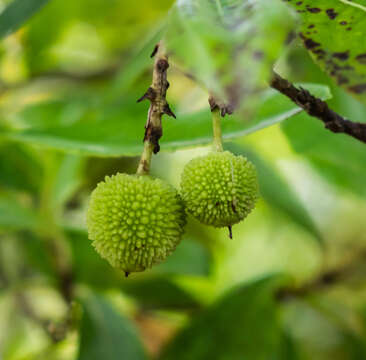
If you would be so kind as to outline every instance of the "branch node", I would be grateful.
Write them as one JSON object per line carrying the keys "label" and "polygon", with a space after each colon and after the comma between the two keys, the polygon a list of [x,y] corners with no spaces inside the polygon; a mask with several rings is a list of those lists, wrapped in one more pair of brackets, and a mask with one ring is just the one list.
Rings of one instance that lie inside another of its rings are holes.
{"label": "branch node", "polygon": [[[156,68],[159,73],[165,73],[168,68],[169,68],[169,64],[167,60],[164,58],[160,58],[156,63]],[[165,87],[166,89],[166,84]]]}
{"label": "branch node", "polygon": [[145,94],[140,98],[137,101],[137,103],[141,102],[146,99],[147,99],[152,102],[153,101],[155,100],[157,95],[155,90],[151,87],[149,87]]}
{"label": "branch node", "polygon": [[163,108],[163,113],[169,116],[174,118],[175,119],[176,119],[176,115],[174,113],[171,109],[168,103],[166,103]]}

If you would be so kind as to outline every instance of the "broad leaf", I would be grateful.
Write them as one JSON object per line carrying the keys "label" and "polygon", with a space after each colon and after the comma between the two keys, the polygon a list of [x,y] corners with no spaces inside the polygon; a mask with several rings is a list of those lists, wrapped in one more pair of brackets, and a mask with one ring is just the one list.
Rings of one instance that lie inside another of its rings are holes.
{"label": "broad leaf", "polygon": [[255,98],[250,96],[265,86],[270,74],[273,63],[279,56],[285,45],[286,40],[294,25],[294,18],[291,11],[279,1],[257,0],[252,1],[244,0],[218,0],[214,1],[204,0],[182,0],[176,2],[176,6],[170,17],[165,39],[168,50],[172,53],[171,58],[180,67],[191,75],[222,100],[230,103],[240,108],[242,100],[246,99],[246,105],[252,105]]}
{"label": "broad leaf", "polygon": [[283,331],[282,339],[281,340],[281,344],[278,350],[278,351],[273,358],[273,360],[301,360],[300,353],[294,340],[291,336]]}
{"label": "broad leaf", "polygon": [[207,248],[197,241],[191,240],[184,237],[174,253],[169,256],[164,262],[154,267],[151,271],[152,273],[165,274],[193,275],[194,276],[208,276],[210,271],[211,259]]}
{"label": "broad leaf", "polygon": [[147,358],[136,331],[131,322],[115,310],[106,300],[99,296],[91,295],[81,301],[84,311],[81,324],[80,333],[80,346],[78,360],[119,360],[123,359],[134,360],[143,360]]}
{"label": "broad leaf", "polygon": [[20,191],[36,192],[38,189],[41,181],[42,169],[34,154],[26,147],[20,144],[6,142],[0,144],[0,186],[9,189]]}
{"label": "broad leaf", "polygon": [[141,306],[145,309],[155,309],[190,310],[200,307],[198,301],[190,294],[177,285],[170,279],[162,277],[145,277],[147,278],[132,280],[134,281],[126,280],[122,286],[122,291],[126,294],[136,299],[140,306]]}
{"label": "broad leaf", "polygon": [[37,227],[38,223],[37,215],[35,213],[33,209],[22,204],[17,197],[10,194],[0,193],[0,229],[13,229],[18,230],[29,229],[33,229]]}
{"label": "broad leaf", "polygon": [[364,103],[366,100],[366,51],[365,30],[366,2],[362,0],[355,1],[343,0],[336,1],[332,0],[314,1],[300,1],[292,0],[287,2],[296,8],[302,19],[301,36],[306,47],[311,53],[316,62],[331,76],[334,78],[338,85],[342,86],[347,90],[360,98]]}
{"label": "broad leaf", "polygon": [[91,241],[89,240],[85,231],[67,230],[65,232],[69,241],[71,250],[74,276],[77,283],[82,283],[97,289],[105,289],[120,286],[122,274],[120,274],[103,259],[98,254],[91,245]]}
{"label": "broad leaf", "polygon": [[52,200],[55,206],[62,207],[67,200],[71,197],[80,185],[82,181],[82,172],[83,158],[74,155],[64,154],[59,160],[59,164],[53,188]]}
{"label": "broad leaf", "polygon": [[296,194],[275,169],[268,164],[256,153],[242,145],[228,144],[224,147],[226,148],[234,153],[246,156],[255,164],[258,174],[261,196],[266,200],[269,205],[285,213],[289,218],[309,232],[317,239],[321,242],[322,240],[321,236],[312,219]]}
{"label": "broad leaf", "polygon": [[[81,121],[68,125],[61,125],[53,127],[37,127],[27,130],[4,133],[3,136],[15,140],[87,155],[112,156],[134,156],[140,154],[143,146],[142,142],[147,108],[135,103],[135,98],[126,97],[123,102],[104,108],[90,109],[88,118],[84,113]],[[275,91],[270,89],[259,95],[259,110],[256,116],[246,121],[234,116],[226,117],[222,123],[224,139],[236,138],[282,121],[302,111],[287,98]],[[179,148],[210,144],[212,137],[211,115],[208,108],[199,112],[187,114],[177,114],[177,119],[164,119],[164,135],[161,142],[162,150],[174,150]],[[320,85],[304,84],[303,86],[322,99],[328,99],[330,95],[328,88]],[[63,111],[61,107],[53,115],[48,112],[43,116],[60,117],[59,111]],[[29,116],[29,110],[19,114],[18,117]],[[37,111],[37,106],[32,107]],[[39,122],[43,123],[40,117]]]}
{"label": "broad leaf", "polygon": [[277,309],[274,300],[273,291],[275,282],[273,277],[268,277],[233,289],[217,302],[192,319],[191,323],[186,326],[167,347],[161,358],[165,360],[182,360],[187,359],[204,360],[208,359],[219,360],[226,359],[235,360],[244,359],[248,360],[265,359],[270,359],[277,350],[280,343],[281,331],[279,327]]}
{"label": "broad leaf", "polygon": [[13,0],[3,11],[0,15],[0,38],[10,34],[15,31],[20,27],[32,16],[44,6],[50,0]]}
{"label": "broad leaf", "polygon": [[153,31],[154,23],[161,20],[172,4],[174,0],[163,0],[157,4],[149,0],[142,0],[138,2],[118,0],[111,1],[99,0],[82,0],[74,1],[52,0],[42,12],[30,21],[24,34],[25,54],[26,62],[31,74],[38,74],[42,72],[58,69],[79,75],[100,70],[113,63],[121,61],[125,66],[125,60],[138,49],[136,44],[147,39]]}
{"label": "broad leaf", "polygon": [[164,26],[160,25],[158,29],[142,44],[138,47],[114,78],[110,92],[112,94],[109,96],[120,96],[120,94],[126,92],[146,68],[152,65],[151,56],[152,52],[155,46],[161,39],[163,31]]}
{"label": "broad leaf", "polygon": [[52,281],[55,285],[59,281],[57,275],[54,264],[54,259],[50,256],[48,248],[49,244],[46,239],[42,238],[33,232],[27,231],[24,231],[17,233],[17,238],[24,254],[27,263],[23,266],[28,266],[32,269],[32,273],[36,272],[43,277],[47,277],[47,280]]}
{"label": "broad leaf", "polygon": [[300,114],[283,123],[282,128],[294,150],[306,156],[317,170],[323,176],[330,182],[348,190],[366,197],[366,153],[364,144],[346,135],[332,133],[326,130],[320,121],[305,114]]}
{"label": "broad leaf", "polygon": [[[66,230],[72,251],[75,280],[96,288],[103,289],[110,287],[117,287],[123,285],[124,273],[116,270],[111,267],[106,260],[102,259],[92,246],[85,231],[70,230]],[[145,272],[145,274],[153,276],[182,275],[203,276],[207,276],[209,273],[211,259],[207,249],[203,245],[198,242],[187,239],[183,239],[173,254],[171,255],[162,263]],[[132,282],[141,277],[141,274],[131,274],[126,282]]]}

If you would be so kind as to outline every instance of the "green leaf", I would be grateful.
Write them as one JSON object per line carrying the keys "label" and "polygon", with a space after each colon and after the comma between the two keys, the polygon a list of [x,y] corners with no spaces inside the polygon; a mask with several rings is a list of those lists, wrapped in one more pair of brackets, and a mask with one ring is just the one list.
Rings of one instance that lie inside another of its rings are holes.
{"label": "green leaf", "polygon": [[294,17],[289,9],[279,1],[273,0],[270,3],[266,0],[249,1],[245,0],[218,0],[214,1],[188,0],[176,1],[176,6],[170,16],[165,38],[166,47],[172,53],[170,58],[202,84],[223,101],[235,104],[237,109],[245,98],[247,104],[252,104],[255,99],[254,93],[258,93],[258,89],[263,89],[270,76],[272,66],[283,50],[288,36],[294,25]]}
{"label": "green leaf", "polygon": [[20,27],[31,17],[43,7],[50,0],[13,0],[2,12],[0,15],[0,38],[8,35],[15,31]]}
{"label": "green leaf", "polygon": [[328,181],[342,188],[362,196],[366,196],[366,153],[364,144],[346,135],[332,133],[324,129],[324,125],[320,121],[305,114],[300,114],[295,117],[284,122],[281,126],[294,150],[303,155],[307,158],[318,172]]}
{"label": "green leaf", "polygon": [[152,273],[165,274],[194,275],[195,276],[208,276],[210,271],[211,258],[207,248],[199,242],[185,238],[183,238],[182,242],[179,244],[174,253],[169,256],[164,262],[154,267],[151,271]]}
{"label": "green leaf", "polygon": [[173,340],[164,351],[161,360],[181,360],[188,359],[203,360],[207,359],[218,360],[226,359],[235,360],[247,360],[270,359],[277,350],[280,342],[281,331],[279,327],[277,309],[274,299],[273,292],[275,285],[274,277],[267,277],[233,289],[217,302],[195,317]]}
{"label": "green leaf", "polygon": [[190,310],[200,307],[198,301],[190,294],[177,285],[170,279],[162,277],[149,277],[133,280],[127,279],[122,286],[122,291],[126,294],[132,297],[138,301],[139,305],[146,309],[155,309]]}
{"label": "green leaf", "polygon": [[361,337],[356,334],[349,331],[350,332],[345,332],[343,333],[344,339],[344,345],[345,349],[349,355],[349,359],[354,360],[362,359],[366,358],[366,339],[363,337]]}
{"label": "green leaf", "polygon": [[[15,131],[2,134],[7,138],[14,140],[81,154],[103,156],[135,156],[140,154],[143,146],[142,141],[146,116],[147,106],[136,104],[136,98],[126,96],[123,102],[107,107],[102,107],[90,112],[90,117],[83,116],[81,121],[68,125],[62,125],[51,127],[37,127],[22,131]],[[258,95],[259,110],[256,116],[246,121],[234,116],[227,117],[222,121],[223,139],[233,139],[285,120],[301,111],[298,107],[285,97],[274,90],[270,89]],[[164,119],[164,135],[161,142],[162,150],[174,150],[180,148],[204,145],[210,143],[212,139],[211,113],[208,108],[199,112],[187,114],[178,114],[178,119]],[[328,99],[330,95],[328,88],[324,86],[311,84],[301,85],[322,99]],[[17,115],[27,117],[30,112],[26,111]]]}
{"label": "green leaf", "polygon": [[312,55],[314,59],[328,74],[334,78],[338,85],[357,96],[364,102],[366,101],[366,53],[365,30],[366,3],[362,0],[354,1],[344,0],[336,1],[332,0],[314,1],[296,1],[294,0],[289,2],[300,14],[302,20],[301,35],[305,45]]}
{"label": "green leaf", "polygon": [[85,231],[70,230],[66,230],[67,237],[69,241],[72,254],[73,269],[76,282],[87,284],[87,285],[97,289],[105,289],[120,286],[122,274],[121,275],[103,259],[99,255],[92,246]]}
{"label": "green leaf", "polygon": [[20,144],[6,142],[0,144],[0,185],[7,189],[22,191],[35,192],[38,190],[41,180],[42,170],[41,166],[32,152],[26,147]]}
{"label": "green leaf", "polygon": [[281,344],[278,351],[273,358],[273,360],[300,360],[300,354],[295,342],[293,338],[288,334],[283,331],[282,339],[281,340]]}
{"label": "green leaf", "polygon": [[151,57],[152,52],[155,46],[161,39],[163,33],[164,25],[160,25],[154,32],[152,36],[151,36],[140,45],[130,57],[125,65],[121,69],[114,78],[110,92],[116,96],[120,97],[120,94],[126,92],[141,74],[144,70],[153,64]]}
{"label": "green leaf", "polygon": [[307,231],[314,235],[316,239],[322,242],[322,238],[311,217],[296,194],[276,170],[267,163],[257,154],[253,151],[242,145],[232,144],[228,144],[224,147],[236,154],[239,154],[248,157],[255,165],[257,169],[261,195],[269,205],[283,212],[292,220]]}
{"label": "green leaf", "polygon": [[58,280],[58,276],[55,271],[55,267],[53,261],[54,259],[50,256],[49,252],[47,240],[40,238],[35,232],[25,231],[17,233],[17,239],[19,239],[19,243],[21,246],[28,266],[32,269],[32,273],[35,272],[45,277],[49,280],[54,284],[57,284]]}
{"label": "green leaf", "polygon": [[0,229],[16,229],[14,230],[32,229],[36,228],[38,223],[37,215],[35,214],[34,210],[29,207],[25,206],[16,196],[14,196],[9,193],[0,193]]}
{"label": "green leaf", "polygon": [[54,186],[53,188],[52,200],[56,206],[62,207],[65,203],[74,193],[82,181],[82,174],[81,170],[83,163],[84,159],[80,157],[74,155],[66,154],[60,159]]}
{"label": "green leaf", "polygon": [[[75,280],[98,289],[103,289],[122,286],[125,274],[111,267],[106,260],[102,259],[92,246],[90,241],[86,232],[81,230],[65,230],[69,240],[72,252],[74,273],[75,273]],[[149,276],[185,275],[200,276],[208,276],[211,263],[211,259],[207,249],[199,242],[187,239],[183,239],[173,254],[171,255],[162,263],[145,272]],[[133,273],[130,277],[134,278]]]}
{"label": "green leaf", "polygon": [[136,331],[131,322],[119,313],[104,299],[100,296],[95,295],[91,295],[81,301],[84,311],[81,324],[80,333],[80,347],[78,356],[78,360],[119,360],[123,359],[134,360],[140,360],[147,359],[143,348]]}

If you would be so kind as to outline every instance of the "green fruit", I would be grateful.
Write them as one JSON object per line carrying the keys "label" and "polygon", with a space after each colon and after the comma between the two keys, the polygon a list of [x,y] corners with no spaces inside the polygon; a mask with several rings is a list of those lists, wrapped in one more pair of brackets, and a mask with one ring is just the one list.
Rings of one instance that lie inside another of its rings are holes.
{"label": "green fruit", "polygon": [[183,203],[177,191],[167,183],[159,179],[154,179],[149,176],[128,175],[119,173],[100,182],[92,193],[87,216],[89,238],[93,241],[93,245],[97,252],[113,266],[124,271],[127,275],[132,272],[142,271],[162,261],[175,250],[181,239],[186,221]]}
{"label": "green fruit", "polygon": [[243,220],[250,212],[254,208],[258,195],[258,184],[256,170],[253,164],[245,158],[241,156],[236,156],[226,150],[225,152],[213,152],[208,155],[196,158],[190,161],[185,167],[182,175],[181,184],[181,193],[188,212],[204,224],[211,225],[217,227],[229,227]]}

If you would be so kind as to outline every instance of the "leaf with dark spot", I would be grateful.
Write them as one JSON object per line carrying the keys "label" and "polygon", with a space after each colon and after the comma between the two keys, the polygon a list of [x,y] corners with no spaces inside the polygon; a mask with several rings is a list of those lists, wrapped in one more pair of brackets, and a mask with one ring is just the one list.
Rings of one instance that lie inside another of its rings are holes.
{"label": "leaf with dark spot", "polygon": [[[366,80],[366,53],[365,30],[365,21],[366,11],[365,2],[360,0],[348,1],[342,1],[326,0],[318,1],[310,0],[302,3],[293,1],[286,1],[287,5],[294,7],[300,14],[302,22],[299,34],[305,46],[312,56],[315,61],[329,76],[333,77],[337,84],[345,89],[362,101],[366,104],[366,92],[365,88]],[[317,29],[309,34],[309,29]],[[321,8],[321,11],[313,11],[317,8]]]}

